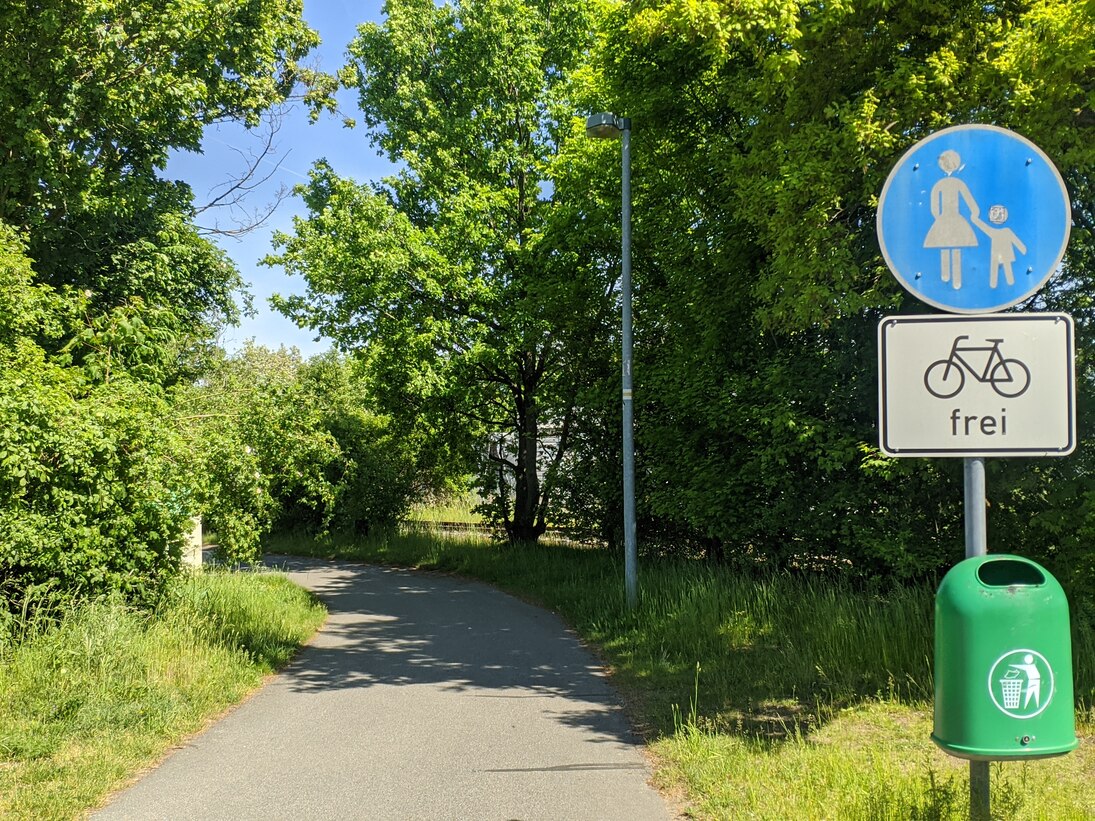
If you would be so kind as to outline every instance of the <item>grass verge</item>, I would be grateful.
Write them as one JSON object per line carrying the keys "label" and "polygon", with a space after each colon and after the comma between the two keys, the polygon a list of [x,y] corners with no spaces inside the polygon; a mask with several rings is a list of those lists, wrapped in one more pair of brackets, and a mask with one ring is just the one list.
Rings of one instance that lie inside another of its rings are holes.
{"label": "grass verge", "polygon": [[431,504],[420,504],[413,507],[409,517],[411,522],[426,523],[458,523],[475,525],[480,524],[484,521],[483,517],[473,510],[478,503],[478,499],[474,493],[469,493]]}
{"label": "grass verge", "polygon": [[[866,591],[838,582],[793,577],[743,578],[725,570],[696,563],[643,560],[641,607],[629,613],[624,600],[622,563],[606,551],[560,546],[519,548],[492,546],[483,538],[411,533],[344,542],[283,537],[270,543],[273,551],[432,569],[476,577],[555,610],[601,652],[659,763],[657,780],[667,791],[684,795],[689,814],[699,818],[960,819],[968,816],[967,765],[938,751],[930,741],[933,590],[921,587]],[[1081,704],[1081,749],[1064,758],[992,766],[994,815],[999,818],[1095,818],[1095,749],[1091,709],[1095,702],[1095,636],[1089,624],[1080,624],[1074,637],[1077,694]]]}
{"label": "grass verge", "polygon": [[271,573],[233,573],[216,571],[184,577],[155,614],[136,613],[116,601],[99,601],[72,607],[56,621],[20,624],[0,644],[0,817],[46,819],[78,817],[143,768],[155,762],[171,746],[238,701],[292,656],[325,619],[326,609],[282,575]]}

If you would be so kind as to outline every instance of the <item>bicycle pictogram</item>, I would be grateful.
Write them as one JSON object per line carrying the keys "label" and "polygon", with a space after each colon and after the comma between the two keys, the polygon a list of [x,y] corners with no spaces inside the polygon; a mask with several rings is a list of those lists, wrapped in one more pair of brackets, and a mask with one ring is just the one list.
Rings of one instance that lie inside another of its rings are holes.
{"label": "bicycle pictogram", "polygon": [[[1022,395],[1029,387],[1031,379],[1030,371],[1026,364],[1016,358],[1005,358],[1000,349],[1003,339],[986,339],[988,346],[961,344],[964,340],[969,340],[969,335],[960,335],[954,339],[949,357],[932,362],[924,373],[924,384],[929,393],[940,399],[947,399],[955,396],[965,388],[967,371],[978,383],[990,385],[996,393],[1003,397],[1012,398]],[[979,368],[971,363],[971,359],[979,364],[977,357],[987,354],[983,366]]]}

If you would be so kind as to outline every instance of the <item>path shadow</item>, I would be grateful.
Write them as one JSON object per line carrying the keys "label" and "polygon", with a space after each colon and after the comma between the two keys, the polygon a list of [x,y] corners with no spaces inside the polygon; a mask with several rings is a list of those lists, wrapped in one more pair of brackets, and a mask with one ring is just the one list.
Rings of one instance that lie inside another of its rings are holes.
{"label": "path shadow", "polygon": [[599,663],[557,617],[483,584],[429,572],[407,571],[361,564],[278,556],[269,558],[266,565],[285,572],[320,598],[330,611],[328,623],[282,674],[291,690],[303,693],[387,686],[411,687],[425,685],[477,699],[544,699],[540,713],[562,724],[588,730],[592,741],[639,744]]}

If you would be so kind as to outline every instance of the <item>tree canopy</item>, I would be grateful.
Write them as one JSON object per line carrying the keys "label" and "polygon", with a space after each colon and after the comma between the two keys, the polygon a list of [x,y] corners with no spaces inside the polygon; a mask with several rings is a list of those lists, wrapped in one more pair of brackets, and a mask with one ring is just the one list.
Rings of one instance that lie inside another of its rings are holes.
{"label": "tree canopy", "polygon": [[583,138],[584,115],[608,109],[633,120],[635,383],[640,541],[645,549],[733,562],[747,569],[815,570],[906,579],[932,576],[962,554],[961,471],[955,459],[888,459],[877,449],[876,325],[885,314],[924,311],[886,271],[874,231],[878,196],[890,167],[915,141],[947,125],[988,122],[1016,130],[1040,145],[1061,171],[1073,200],[1073,237],[1060,274],[1022,309],[1068,311],[1076,318],[1080,448],[1067,460],[993,460],[988,468],[992,531],[1045,562],[1076,591],[1095,591],[1091,367],[1095,274],[1095,8],[1062,0],[969,2],[610,0],[387,0],[383,22],[360,26],[339,79],[357,92],[365,140],[400,168],[384,181],[353,181],[321,161],[299,191],[308,213],[278,238],[270,262],[306,280],[306,295],[277,299],[278,308],[353,354],[305,362],[291,352],[250,348],[228,357],[211,345],[214,329],[234,317],[238,272],[195,226],[190,190],[162,175],[168,150],[199,147],[202,127],[225,118],[253,124],[274,105],[302,92],[316,111],[329,104],[332,79],[301,68],[315,40],[296,0],[174,0],[170,3],[48,0],[0,8],[0,110],[13,125],[0,139],[0,521],[11,537],[0,545],[0,589],[62,580],[72,588],[122,589],[138,600],[172,572],[185,519],[199,509],[213,518],[231,555],[244,558],[271,527],[364,529],[398,520],[413,495],[476,472],[486,508],[512,541],[537,539],[551,523],[617,544],[620,530],[619,144]]}
{"label": "tree canopy", "polygon": [[[338,450],[314,412],[308,425],[286,416],[276,421],[285,436],[281,458],[261,448],[256,424],[235,454],[213,433],[240,430],[185,410],[207,396],[194,381],[216,364],[213,333],[237,316],[240,279],[230,260],[194,227],[190,188],[162,176],[169,149],[199,150],[203,126],[228,118],[250,125],[305,84],[317,107],[326,104],[325,78],[301,69],[299,62],[318,39],[302,20],[299,0],[175,0],[167,3],[49,0],[34,3],[7,3],[0,10],[0,111],[8,125],[0,139],[0,596],[14,609],[44,586],[72,596],[117,591],[133,602],[152,602],[178,570],[184,531],[193,515],[214,514],[234,559],[253,556],[275,506],[254,493],[244,502],[237,490],[271,481],[254,467],[282,476],[285,465],[318,465],[323,445]],[[299,468],[300,481],[273,499],[309,501],[340,479],[323,473],[337,458],[329,453],[323,468]],[[255,395],[241,398],[225,417],[246,418],[264,403]],[[362,453],[383,436],[383,422],[368,429],[365,442],[348,443],[346,453]],[[372,513],[392,519],[391,504]],[[210,453],[227,455],[214,465]],[[255,461],[239,457],[255,450]]]}
{"label": "tree canopy", "polygon": [[514,540],[536,539],[544,530],[559,467],[567,449],[576,407],[576,377],[590,340],[606,310],[605,271],[582,281],[561,258],[566,249],[549,240],[559,208],[551,192],[551,164],[573,129],[568,77],[580,67],[592,42],[593,11],[583,2],[545,3],[532,0],[479,0],[437,5],[430,0],[390,0],[383,25],[365,24],[350,47],[349,81],[356,88],[369,139],[404,170],[377,186],[341,179],[329,165],[319,164],[301,193],[311,216],[295,221],[295,234],[277,237],[283,252],[270,260],[307,279],[309,295],[281,300],[281,308],[299,321],[333,337],[346,349],[363,347],[379,394],[392,414],[412,415],[466,462],[485,459],[483,483],[493,499],[490,508]]}
{"label": "tree canopy", "polygon": [[[954,460],[888,460],[877,449],[875,328],[884,313],[921,310],[886,271],[874,233],[878,193],[893,162],[915,141],[949,124],[984,121],[1015,129],[1042,146],[1060,167],[1074,199],[1075,227],[1063,272],[1031,305],[1072,311],[1081,330],[1080,380],[1083,425],[1088,425],[1092,242],[1093,14],[1089,5],[1060,2],[963,3],[736,3],[659,0],[630,4],[436,3],[392,0],[382,25],[365,25],[352,45],[347,77],[357,86],[368,137],[404,170],[380,184],[362,185],[321,164],[302,193],[309,210],[274,260],[307,279],[309,295],[280,303],[289,314],[361,352],[390,406],[481,444],[494,432],[493,457],[513,473],[494,485],[512,534],[536,536],[525,497],[548,518],[613,538],[619,505],[616,299],[617,148],[578,138],[582,114],[608,109],[632,118],[634,131],[636,378],[640,529],[649,548],[701,552],[752,567],[815,567],[911,577],[933,573],[961,551],[961,484]],[[993,463],[993,512],[1021,532],[1031,552],[1048,559],[1075,556],[1076,542],[1054,523],[1065,517],[1086,533],[1091,514],[1074,503],[1091,457],[1084,446],[1072,460]],[[546,442],[531,419],[560,437],[541,493],[533,456]]]}
{"label": "tree canopy", "polygon": [[173,0],[169,2],[120,2],[116,0],[49,0],[6,3],[0,11],[0,115],[9,126],[0,137],[0,220],[24,233],[37,276],[49,284],[91,290],[94,305],[111,309],[137,295],[148,304],[167,304],[186,319],[230,320],[235,314],[233,292],[241,285],[234,267],[195,231],[191,223],[191,193],[187,185],[162,178],[170,149],[199,150],[204,126],[229,119],[256,126],[263,113],[287,98],[300,81],[312,77],[299,63],[319,39],[302,20],[300,0]]}
{"label": "tree canopy", "polygon": [[[746,7],[669,1],[619,7],[610,24],[604,71],[617,109],[630,113],[635,124],[638,313],[636,380],[644,497],[647,514],[694,533],[712,550],[777,564],[804,565],[819,556],[867,572],[922,576],[961,556],[961,474],[954,460],[889,460],[878,453],[875,327],[884,313],[925,311],[895,283],[883,264],[875,234],[876,200],[891,166],[912,143],[938,129],[963,122],[990,122],[1017,130],[1044,148],[1061,169],[1074,201],[1075,225],[1063,272],[1028,308],[1056,307],[1075,313],[1087,348],[1093,274],[1090,182],[1095,165],[1092,40],[1095,18],[1089,5],[1066,3],[780,3]],[[1061,555],[1077,555],[1069,540],[1044,528],[1063,504],[1080,530],[1090,515],[1075,509],[1073,479],[1082,482],[1091,456],[1085,445],[1071,460],[994,462],[989,468],[992,515],[1030,551],[1064,566]],[[1081,409],[1090,403],[1087,354],[1080,354]]]}

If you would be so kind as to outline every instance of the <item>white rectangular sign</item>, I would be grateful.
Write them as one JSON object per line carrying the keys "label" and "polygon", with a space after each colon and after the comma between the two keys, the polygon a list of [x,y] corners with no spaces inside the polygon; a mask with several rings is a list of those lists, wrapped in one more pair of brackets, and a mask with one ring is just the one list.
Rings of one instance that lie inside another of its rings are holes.
{"label": "white rectangular sign", "polygon": [[939,315],[887,317],[879,325],[880,392],[880,448],[890,456],[1064,456],[1075,449],[1074,331],[1071,317],[1061,314],[1040,313],[966,316]]}

